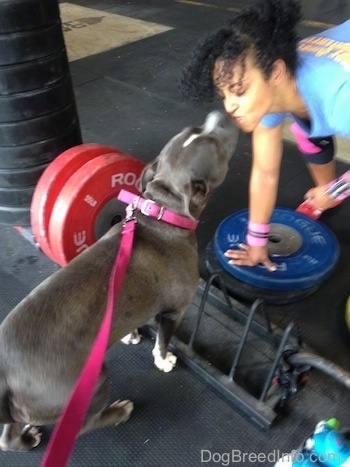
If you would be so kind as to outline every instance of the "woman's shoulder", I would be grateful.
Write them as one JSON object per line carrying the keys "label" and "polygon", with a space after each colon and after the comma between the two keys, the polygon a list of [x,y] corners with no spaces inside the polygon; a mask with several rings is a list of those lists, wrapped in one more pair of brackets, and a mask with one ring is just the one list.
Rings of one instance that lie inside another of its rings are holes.
{"label": "woman's shoulder", "polygon": [[298,48],[299,60],[297,70],[297,80],[304,93],[319,95],[319,92],[328,94],[331,96],[337,94],[340,88],[350,81],[350,19],[340,25],[309,37],[300,42]]}
{"label": "woman's shoulder", "polygon": [[337,66],[344,69],[349,73],[350,67],[350,20],[347,21],[339,25],[306,38],[300,41],[298,45],[299,63],[299,67],[308,66],[310,63],[319,67],[328,66],[332,66],[336,69]]}

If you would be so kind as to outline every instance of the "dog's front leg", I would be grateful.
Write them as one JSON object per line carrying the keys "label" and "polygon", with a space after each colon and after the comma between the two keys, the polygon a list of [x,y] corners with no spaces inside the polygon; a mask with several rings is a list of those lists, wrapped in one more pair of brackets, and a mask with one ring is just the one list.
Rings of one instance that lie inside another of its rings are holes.
{"label": "dog's front leg", "polygon": [[164,372],[170,372],[175,367],[177,358],[174,354],[168,351],[168,347],[170,340],[181,321],[183,315],[183,311],[175,310],[168,310],[157,315],[156,320],[158,324],[158,330],[155,345],[152,352],[155,366],[160,370]]}

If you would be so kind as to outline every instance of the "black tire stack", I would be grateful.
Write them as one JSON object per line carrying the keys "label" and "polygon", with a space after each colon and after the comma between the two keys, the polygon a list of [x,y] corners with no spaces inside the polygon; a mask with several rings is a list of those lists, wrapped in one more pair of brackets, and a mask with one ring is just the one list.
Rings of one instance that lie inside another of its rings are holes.
{"label": "black tire stack", "polygon": [[24,226],[30,225],[30,205],[35,186],[46,166],[63,151],[82,142],[81,134],[58,7],[58,0],[0,0],[0,223],[5,224]]}

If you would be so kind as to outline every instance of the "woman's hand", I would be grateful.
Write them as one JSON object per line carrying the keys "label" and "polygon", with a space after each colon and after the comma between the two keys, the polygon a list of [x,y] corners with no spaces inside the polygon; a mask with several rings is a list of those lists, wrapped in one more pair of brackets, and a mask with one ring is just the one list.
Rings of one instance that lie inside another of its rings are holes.
{"label": "woman's hand", "polygon": [[323,211],[334,207],[339,204],[336,200],[330,197],[326,192],[327,187],[325,185],[321,186],[315,187],[307,191],[304,197],[310,205],[311,205],[316,209]]}
{"label": "woman's hand", "polygon": [[263,265],[270,271],[276,271],[276,266],[269,258],[266,246],[252,246],[245,244],[240,244],[240,249],[228,250],[224,253],[226,257],[231,258],[229,264],[240,266],[255,266],[259,264]]}

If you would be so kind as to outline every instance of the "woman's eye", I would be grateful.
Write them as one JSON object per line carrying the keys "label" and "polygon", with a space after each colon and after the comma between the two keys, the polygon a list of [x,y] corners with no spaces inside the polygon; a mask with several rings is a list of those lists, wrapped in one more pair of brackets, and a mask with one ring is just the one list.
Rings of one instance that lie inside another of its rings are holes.
{"label": "woman's eye", "polygon": [[246,91],[246,89],[244,88],[242,83],[237,83],[229,87],[229,89],[230,93],[235,95],[239,97],[243,95]]}
{"label": "woman's eye", "polygon": [[236,90],[236,95],[239,97],[243,96],[245,94],[246,90],[245,89],[241,89],[237,91]]}

